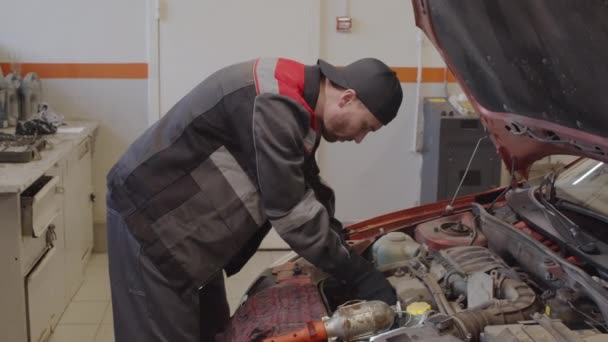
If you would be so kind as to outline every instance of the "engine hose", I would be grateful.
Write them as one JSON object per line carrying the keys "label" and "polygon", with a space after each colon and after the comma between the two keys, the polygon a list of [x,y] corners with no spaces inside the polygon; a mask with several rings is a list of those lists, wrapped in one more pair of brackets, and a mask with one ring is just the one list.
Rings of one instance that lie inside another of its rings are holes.
{"label": "engine hose", "polygon": [[[467,284],[466,280],[467,276],[462,272],[456,270],[452,270],[445,275],[443,281],[443,286],[446,288],[453,288],[454,292],[460,295],[466,295],[467,291]],[[452,281],[453,276],[457,277]]]}
{"label": "engine hose", "polygon": [[423,282],[432,295],[436,306],[437,306],[438,311],[446,315],[451,316],[455,314],[456,312],[446,297],[444,292],[439,283],[439,281],[435,275],[423,269],[418,269],[412,265],[411,261],[407,261],[405,262],[400,262],[384,266],[379,268],[380,272],[384,272],[401,267],[407,267],[409,271]]}
{"label": "engine hose", "polygon": [[498,289],[498,296],[500,299],[496,301],[491,305],[484,305],[480,307],[459,312],[452,316],[456,323],[461,338],[466,338],[472,341],[477,341],[484,328],[489,325],[502,325],[515,323],[519,321],[531,319],[532,315],[539,310],[536,294],[528,285],[521,281],[507,278],[503,281]]}
{"label": "engine hose", "polygon": [[446,297],[443,289],[439,286],[437,278],[431,273],[419,273],[415,275],[417,275],[424,283],[430,291],[432,295],[436,305],[439,311],[444,314],[451,316],[456,313],[454,309]]}

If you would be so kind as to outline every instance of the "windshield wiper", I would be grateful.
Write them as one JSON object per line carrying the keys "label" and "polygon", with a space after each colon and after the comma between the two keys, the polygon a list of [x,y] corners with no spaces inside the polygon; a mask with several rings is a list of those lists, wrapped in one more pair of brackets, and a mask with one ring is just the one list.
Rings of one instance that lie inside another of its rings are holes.
{"label": "windshield wiper", "polygon": [[568,218],[552,205],[556,197],[555,194],[555,182],[558,172],[552,172],[544,179],[539,188],[540,192],[539,201],[545,206],[546,210],[543,211],[544,215],[561,237],[565,239],[569,244],[573,245],[583,252],[589,254],[597,253],[597,245],[589,236],[583,233],[579,226]]}

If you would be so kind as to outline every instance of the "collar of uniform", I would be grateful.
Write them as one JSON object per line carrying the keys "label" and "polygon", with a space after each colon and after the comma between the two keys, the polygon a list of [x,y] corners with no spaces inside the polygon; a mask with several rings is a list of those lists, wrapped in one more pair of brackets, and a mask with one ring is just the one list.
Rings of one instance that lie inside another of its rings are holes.
{"label": "collar of uniform", "polygon": [[319,95],[321,74],[320,69],[316,64],[311,66],[305,66],[304,89],[303,95],[304,99],[313,111],[315,109]]}

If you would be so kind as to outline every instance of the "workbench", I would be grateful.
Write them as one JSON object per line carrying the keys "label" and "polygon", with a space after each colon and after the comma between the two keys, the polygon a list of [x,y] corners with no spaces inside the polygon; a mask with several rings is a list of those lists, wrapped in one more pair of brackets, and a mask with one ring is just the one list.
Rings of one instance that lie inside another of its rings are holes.
{"label": "workbench", "polygon": [[[49,145],[40,154],[40,159],[24,163],[0,163],[0,269],[3,273],[0,279],[0,328],[2,341],[43,341],[50,335],[70,301],[83,281],[85,267],[93,247],[93,212],[92,157],[98,124],[94,122],[68,122],[55,135],[44,136]],[[13,133],[14,129],[0,131],[6,133]]]}

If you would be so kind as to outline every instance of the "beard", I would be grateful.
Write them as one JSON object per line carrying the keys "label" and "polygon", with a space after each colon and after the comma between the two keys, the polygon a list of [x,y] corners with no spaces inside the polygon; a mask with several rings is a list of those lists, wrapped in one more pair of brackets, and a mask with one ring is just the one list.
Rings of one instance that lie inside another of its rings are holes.
{"label": "beard", "polygon": [[338,137],[335,135],[329,132],[325,129],[322,130],[322,135],[324,139],[328,142],[334,142],[338,141]]}

